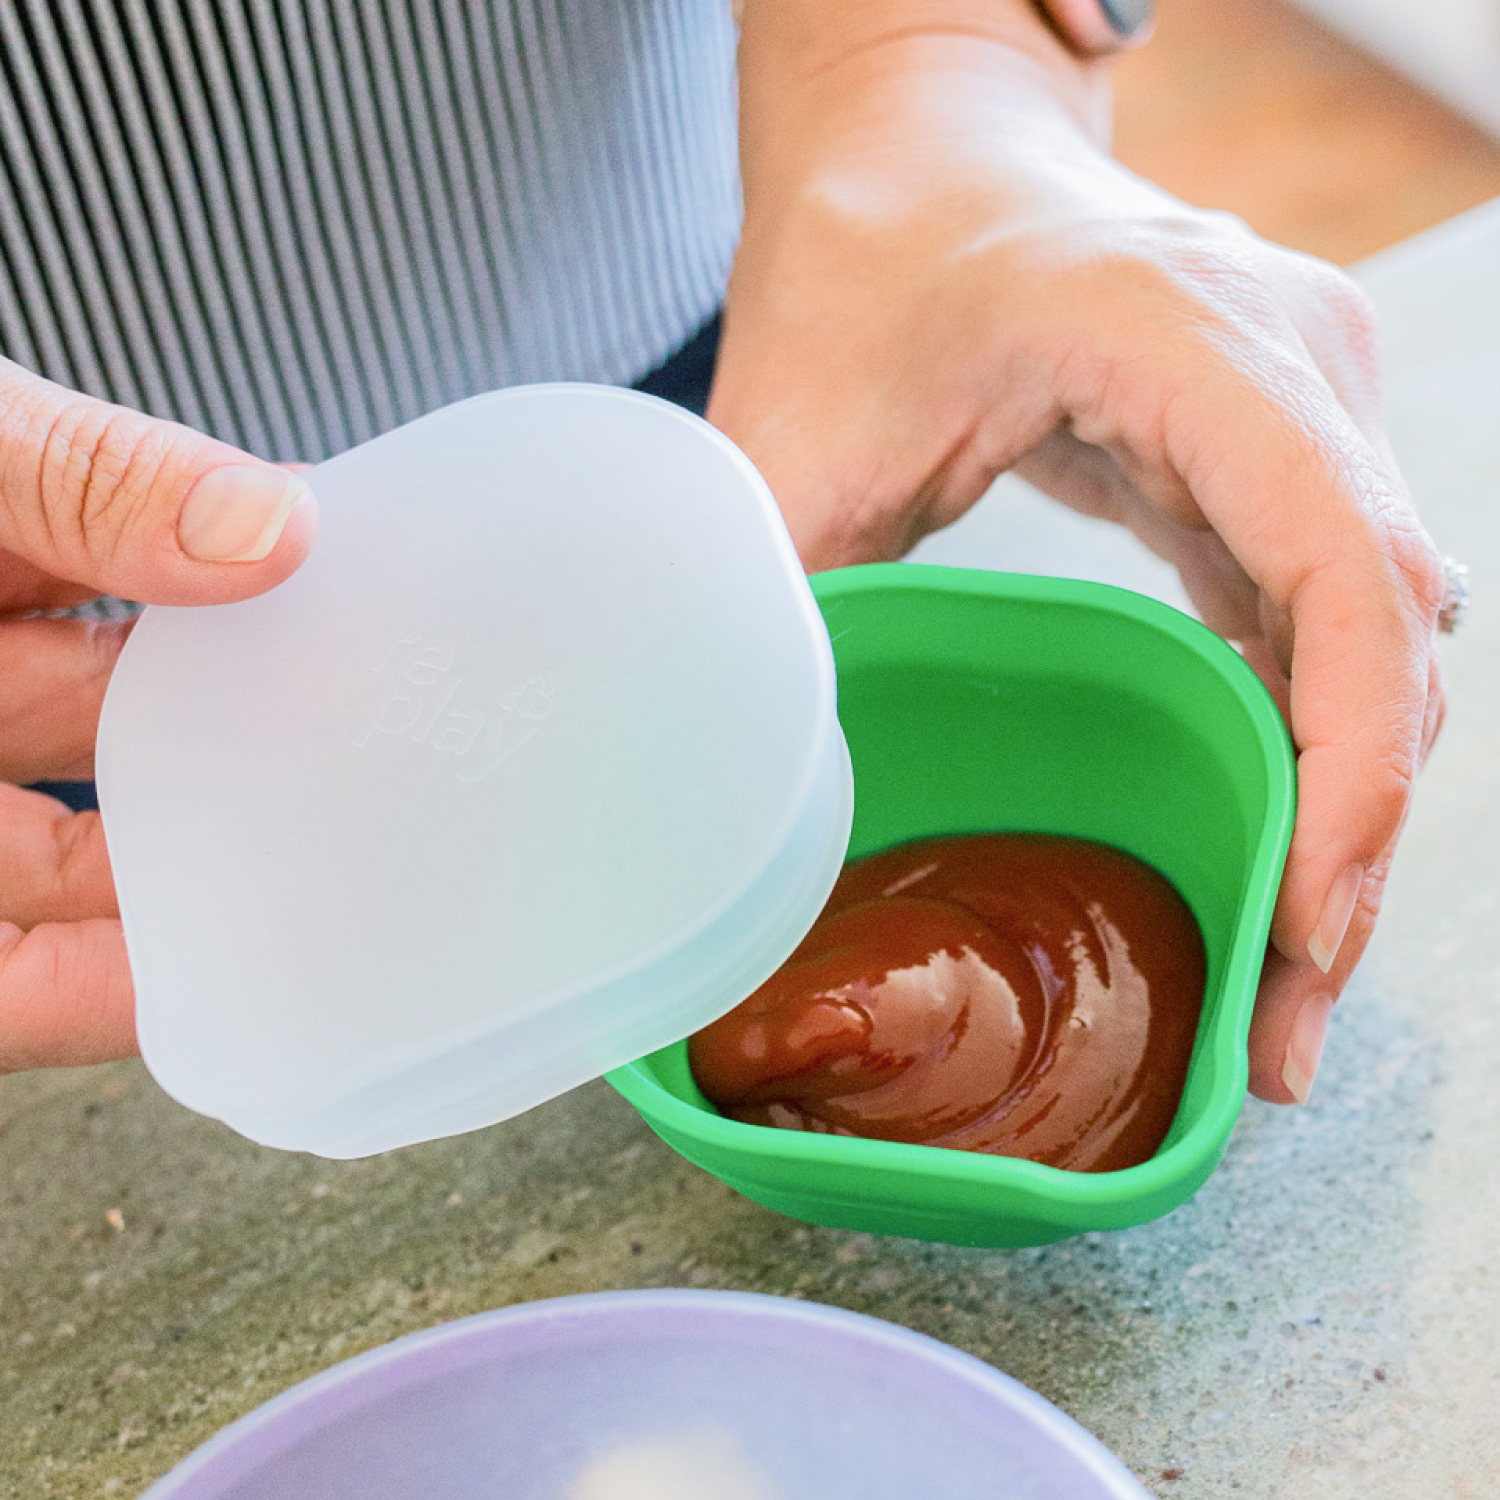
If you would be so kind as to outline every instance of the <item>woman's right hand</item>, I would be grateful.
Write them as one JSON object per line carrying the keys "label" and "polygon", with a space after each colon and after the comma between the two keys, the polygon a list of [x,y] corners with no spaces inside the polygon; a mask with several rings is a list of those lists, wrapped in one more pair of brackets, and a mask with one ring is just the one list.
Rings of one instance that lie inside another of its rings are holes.
{"label": "woman's right hand", "polygon": [[71,392],[0,358],[0,1072],[101,1061],[135,1053],[134,1001],[108,859],[97,813],[75,813],[25,783],[90,777],[102,696],[129,627],[54,614],[101,594],[148,603],[203,605],[249,598],[281,582],[300,564],[312,544],[317,518],[310,490],[295,474],[195,432]]}
{"label": "woman's right hand", "polygon": [[1237,221],[1191,208],[1126,171],[1104,150],[1099,74],[1065,54],[1025,0],[865,0],[855,8],[814,0],[747,0],[739,53],[745,225],[730,284],[709,416],[765,474],[809,570],[892,557],[958,517],[1010,468],[1072,507],[1122,523],[1176,566],[1205,623],[1240,645],[1284,710],[1298,754],[1298,809],[1248,1043],[1250,1089],[1271,1102],[1306,1101],[1332,1006],[1370,938],[1417,772],[1443,720],[1444,690],[1435,632],[1445,581],[1439,557],[1413,511],[1382,425],[1373,321],[1361,292],[1333,268],[1259,240]]}

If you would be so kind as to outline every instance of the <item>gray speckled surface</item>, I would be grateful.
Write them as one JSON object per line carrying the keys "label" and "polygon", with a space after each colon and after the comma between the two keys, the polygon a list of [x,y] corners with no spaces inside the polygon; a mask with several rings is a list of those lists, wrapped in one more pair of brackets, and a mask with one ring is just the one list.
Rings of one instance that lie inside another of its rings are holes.
{"label": "gray speckled surface", "polygon": [[[1158,1495],[1193,1500],[1480,1500],[1499,1475],[1500,1186],[1492,1163],[1500,1152],[1500,888],[1490,852],[1500,841],[1497,498],[1500,448],[1500,204],[1381,258],[1367,273],[1386,318],[1392,413],[1398,447],[1438,541],[1473,565],[1476,608],[1449,653],[1454,709],[1418,802],[1377,944],[1338,1013],[1313,1105],[1299,1112],[1247,1105],[1222,1168],[1192,1203],[1157,1224],[1033,1251],[972,1251],[809,1228],[753,1206],[670,1154],[601,1083],[492,1130],[367,1161],[337,1164],[263,1151],[166,1101],[138,1066],[0,1079],[0,1496],[133,1496],[224,1424],[307,1374],[397,1335],[490,1306],[611,1286],[726,1286],[795,1295],[874,1313],[942,1338],[1003,1368],[1057,1402],[1112,1446]],[[1050,568],[1066,554],[1081,572],[1171,593],[1154,565],[1087,523],[1060,521],[1004,488],[961,528],[923,549],[927,557]]]}

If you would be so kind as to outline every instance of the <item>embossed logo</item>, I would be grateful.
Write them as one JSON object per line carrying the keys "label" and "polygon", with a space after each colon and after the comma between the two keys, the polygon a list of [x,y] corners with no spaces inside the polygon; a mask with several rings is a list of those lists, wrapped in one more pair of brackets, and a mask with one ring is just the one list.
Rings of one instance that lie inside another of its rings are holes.
{"label": "embossed logo", "polygon": [[455,666],[455,651],[451,644],[412,636],[396,639],[369,669],[383,679],[386,689],[369,720],[351,742],[361,748],[384,736],[428,745],[436,753],[453,757],[457,779],[472,783],[486,778],[534,736],[554,707],[555,683],[550,673],[532,675],[516,683],[496,704],[475,704]]}

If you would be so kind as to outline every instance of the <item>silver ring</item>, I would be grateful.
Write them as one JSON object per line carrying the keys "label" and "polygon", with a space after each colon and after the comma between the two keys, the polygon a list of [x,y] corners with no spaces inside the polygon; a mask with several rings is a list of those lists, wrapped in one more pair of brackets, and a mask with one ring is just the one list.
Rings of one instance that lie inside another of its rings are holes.
{"label": "silver ring", "polygon": [[1444,587],[1436,621],[1438,632],[1451,635],[1465,617],[1469,602],[1469,593],[1467,581],[1468,568],[1450,556],[1444,556],[1441,561],[1444,578]]}

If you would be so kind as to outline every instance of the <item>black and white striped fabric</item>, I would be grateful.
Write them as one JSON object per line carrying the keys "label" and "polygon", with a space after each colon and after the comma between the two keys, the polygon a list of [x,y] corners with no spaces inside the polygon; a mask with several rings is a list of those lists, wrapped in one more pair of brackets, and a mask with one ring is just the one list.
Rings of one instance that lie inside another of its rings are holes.
{"label": "black and white striped fabric", "polygon": [[0,0],[0,353],[71,387],[190,424],[271,459],[319,459],[468,393],[544,378],[629,382],[652,368],[708,318],[720,300],[738,228],[732,23],[728,0]]}

